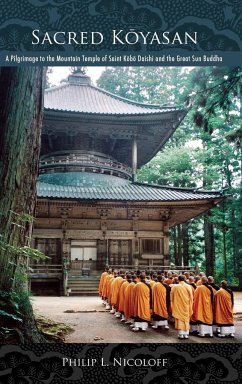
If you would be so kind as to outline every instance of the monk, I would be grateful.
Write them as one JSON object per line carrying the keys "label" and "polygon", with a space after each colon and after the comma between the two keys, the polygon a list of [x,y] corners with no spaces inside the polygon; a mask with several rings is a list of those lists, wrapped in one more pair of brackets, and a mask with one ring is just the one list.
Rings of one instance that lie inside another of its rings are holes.
{"label": "monk", "polygon": [[107,303],[105,299],[102,294],[103,289],[103,285],[105,278],[108,274],[108,269],[110,268],[106,267],[105,268],[105,269],[103,273],[101,275],[99,285],[99,294],[102,298],[103,302],[102,300],[103,305],[106,305]]}
{"label": "monk", "polygon": [[195,289],[194,296],[193,315],[197,325],[198,336],[203,337],[207,334],[211,337],[213,337],[213,327],[212,329],[213,321],[213,292],[212,287],[208,286],[207,277],[204,275],[201,279],[201,285],[197,286],[196,291]]}
{"label": "monk", "polygon": [[234,337],[235,329],[234,325],[233,308],[234,303],[233,292],[228,288],[226,280],[221,282],[221,287],[216,293],[214,299],[214,310],[215,324],[219,327],[220,331],[218,334],[219,337],[223,337],[227,336]]}
{"label": "monk", "polygon": [[120,317],[121,315],[119,311],[118,310],[119,290],[123,282],[124,277],[123,272],[124,271],[119,271],[121,272],[118,272],[117,276],[113,282],[112,281],[111,290],[110,303],[112,307],[110,313],[114,314],[116,317]]}
{"label": "monk", "polygon": [[164,279],[164,277],[158,274],[157,279],[158,281],[153,285],[152,290],[152,312],[153,324],[152,329],[156,329],[160,326],[164,326],[167,331],[169,328],[168,324],[168,320],[170,305],[170,293],[171,287],[170,289],[169,285],[163,283]]}
{"label": "monk", "polygon": [[173,276],[172,272],[168,272],[167,274],[167,278],[164,279],[164,283],[170,285],[173,283]]}
{"label": "monk", "polygon": [[188,284],[189,282],[190,272],[186,271],[185,273],[184,271],[185,280]]}
{"label": "monk", "polygon": [[200,272],[198,276],[197,275],[196,284],[198,286],[202,285],[202,277],[205,277],[205,273],[204,272]]}
{"label": "monk", "polygon": [[127,287],[132,280],[131,277],[131,275],[127,273],[126,276],[126,277],[123,281],[122,285],[120,286],[118,300],[117,304],[118,308],[118,313],[120,313],[121,317],[121,322],[125,322],[124,310],[125,292],[126,287]]}
{"label": "monk", "polygon": [[110,306],[111,310],[110,309],[110,313],[115,313],[115,309],[112,306],[112,300],[113,286],[114,282],[116,279],[118,275],[118,273],[119,272],[115,271],[113,272],[113,276],[109,279],[107,283],[108,283],[107,289],[108,293],[108,302]]}
{"label": "monk", "polygon": [[103,281],[102,290],[102,296],[106,302],[106,310],[110,310],[111,308],[110,304],[109,303],[109,298],[110,286],[112,279],[113,281],[114,276],[111,269],[108,270],[108,275],[105,276]]}
{"label": "monk", "polygon": [[141,280],[140,282],[136,284],[134,295],[134,317],[135,315],[134,323],[134,327],[131,329],[134,331],[139,331],[140,328],[143,332],[144,331],[148,328],[148,324],[151,319],[152,297],[152,293],[150,285],[146,282],[145,275],[146,274],[141,274],[140,278]]}
{"label": "monk", "polygon": [[137,283],[135,274],[132,275],[132,280],[128,286],[126,287],[124,297],[124,308],[125,324],[129,324],[133,325],[134,321],[134,288],[135,288]]}
{"label": "monk", "polygon": [[193,290],[193,294],[194,292],[197,287],[195,283],[195,281],[194,276],[189,276],[188,283],[192,288]]}
{"label": "monk", "polygon": [[171,291],[171,302],[172,314],[175,319],[175,327],[178,331],[178,338],[183,339],[188,339],[189,335],[190,324],[190,318],[192,314],[193,296],[192,289],[190,285],[185,282],[185,278],[183,275],[179,275],[178,278],[179,283],[172,286]]}
{"label": "monk", "polygon": [[216,294],[216,293],[220,288],[219,286],[215,284],[214,279],[212,276],[208,276],[208,284],[212,287],[214,295]]}
{"label": "monk", "polygon": [[[190,320],[190,333],[193,334],[197,334],[197,325],[196,320],[194,316],[194,313],[193,313]],[[195,284],[195,280],[194,276],[190,276],[188,280],[188,284],[192,287],[193,296],[194,298],[195,289],[196,291],[197,285]]]}
{"label": "monk", "polygon": [[156,281],[152,280],[150,275],[148,274],[146,274],[146,279],[147,283],[151,286],[151,288],[154,286],[155,282]]}

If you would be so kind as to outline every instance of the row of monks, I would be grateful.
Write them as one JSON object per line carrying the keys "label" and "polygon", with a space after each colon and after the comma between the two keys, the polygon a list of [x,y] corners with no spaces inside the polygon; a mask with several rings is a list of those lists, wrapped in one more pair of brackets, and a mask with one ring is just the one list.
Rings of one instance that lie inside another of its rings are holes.
{"label": "row of monks", "polygon": [[222,281],[218,287],[211,276],[207,277],[201,272],[197,277],[191,272],[184,272],[179,275],[172,272],[159,272],[155,273],[135,271],[116,271],[106,268],[101,276],[99,286],[99,294],[102,298],[102,302],[106,306],[106,310],[113,314],[123,322],[130,325],[132,331],[146,330],[151,323],[153,328],[163,327],[168,330],[170,319],[174,322],[180,339],[188,339],[190,333],[203,337],[207,336],[211,337],[215,334],[220,337],[228,336],[233,337],[235,333],[233,311],[234,300],[232,291],[228,287],[226,281]]}

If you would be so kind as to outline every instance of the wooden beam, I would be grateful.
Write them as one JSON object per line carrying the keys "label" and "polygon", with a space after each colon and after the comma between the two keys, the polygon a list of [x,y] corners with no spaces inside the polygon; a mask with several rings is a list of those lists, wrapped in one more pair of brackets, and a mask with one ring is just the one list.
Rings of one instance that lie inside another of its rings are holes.
{"label": "wooden beam", "polygon": [[133,137],[132,150],[132,181],[134,182],[136,181],[137,167],[137,137]]}

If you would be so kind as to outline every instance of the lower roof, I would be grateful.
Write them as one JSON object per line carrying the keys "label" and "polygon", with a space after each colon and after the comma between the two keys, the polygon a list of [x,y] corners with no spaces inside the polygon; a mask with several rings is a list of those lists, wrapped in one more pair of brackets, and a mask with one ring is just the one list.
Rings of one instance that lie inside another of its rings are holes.
{"label": "lower roof", "polygon": [[223,199],[223,193],[216,191],[206,191],[171,187],[134,182],[126,181],[125,183],[118,185],[111,183],[108,185],[94,187],[86,186],[76,186],[52,184],[40,181],[37,182],[37,196],[40,198],[75,199],[86,201],[110,201],[151,202],[177,202],[181,201],[208,200],[217,200]]}

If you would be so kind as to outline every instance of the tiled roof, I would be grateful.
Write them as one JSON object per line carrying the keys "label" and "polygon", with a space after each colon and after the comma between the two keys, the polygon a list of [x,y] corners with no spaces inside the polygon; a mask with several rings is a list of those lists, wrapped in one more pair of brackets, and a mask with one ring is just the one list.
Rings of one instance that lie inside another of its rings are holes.
{"label": "tiled roof", "polygon": [[130,182],[125,185],[118,186],[100,187],[96,188],[67,186],[57,185],[39,182],[37,184],[37,195],[41,198],[57,198],[72,199],[114,201],[167,201],[185,201],[209,199],[217,199],[222,197],[221,193],[219,192],[195,191],[187,189],[167,187],[157,186],[138,183],[132,183]]}
{"label": "tiled roof", "polygon": [[[121,115],[152,115],[161,114],[169,112],[180,111],[180,108],[170,107],[162,107],[158,105],[154,105],[135,102],[118,96],[94,86],[89,82],[73,81],[69,80],[69,82],[59,86],[48,89],[45,92],[44,105],[46,110],[50,110],[82,113],[89,114]],[[78,80],[78,76],[73,75],[69,77]],[[83,78],[79,76],[80,81]]]}

